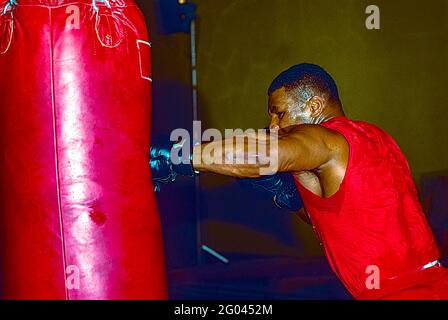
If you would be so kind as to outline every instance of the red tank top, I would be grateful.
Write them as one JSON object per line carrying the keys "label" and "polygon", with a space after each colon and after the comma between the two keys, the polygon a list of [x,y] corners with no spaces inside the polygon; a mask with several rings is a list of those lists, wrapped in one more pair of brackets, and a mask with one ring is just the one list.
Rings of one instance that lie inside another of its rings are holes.
{"label": "red tank top", "polygon": [[336,117],[320,125],[338,132],[344,136],[349,144],[350,154],[345,176],[337,193],[328,198],[321,198],[302,186],[296,178],[296,183],[316,232],[322,243],[324,251],[333,270],[355,298],[367,290],[366,281],[371,274],[370,266],[376,266],[380,272],[380,279],[390,279],[423,266],[439,258],[439,252],[419,201],[408,163],[406,159],[395,142],[387,133],[375,126],[364,122],[353,121],[343,117]]}

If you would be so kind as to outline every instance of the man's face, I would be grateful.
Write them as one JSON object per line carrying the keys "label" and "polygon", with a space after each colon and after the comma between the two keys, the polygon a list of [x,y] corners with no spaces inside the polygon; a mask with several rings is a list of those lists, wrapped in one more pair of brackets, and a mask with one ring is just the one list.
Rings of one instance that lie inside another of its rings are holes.
{"label": "man's face", "polygon": [[300,105],[299,106],[299,102],[294,99],[289,95],[287,93],[284,87],[276,90],[269,96],[268,111],[271,118],[270,129],[283,129],[290,126],[303,124],[310,123],[312,119],[309,117],[306,104]]}

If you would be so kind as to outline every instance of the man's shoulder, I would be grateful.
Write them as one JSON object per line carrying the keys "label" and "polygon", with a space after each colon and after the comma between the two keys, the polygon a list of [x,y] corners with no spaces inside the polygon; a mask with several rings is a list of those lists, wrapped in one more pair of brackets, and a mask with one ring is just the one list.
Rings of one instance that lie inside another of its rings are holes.
{"label": "man's shoulder", "polygon": [[308,137],[316,143],[320,144],[326,148],[331,153],[335,154],[344,153],[348,152],[348,148],[349,144],[343,132],[339,132],[338,130],[334,130],[330,128],[317,124],[304,124],[297,127],[295,130]]}
{"label": "man's shoulder", "polygon": [[346,137],[350,136],[365,137],[369,139],[373,139],[381,137],[386,137],[390,139],[393,139],[389,133],[376,124],[365,121],[359,120],[355,120],[344,117],[339,117],[330,120],[321,124],[324,127],[330,130],[336,131],[340,133]]}

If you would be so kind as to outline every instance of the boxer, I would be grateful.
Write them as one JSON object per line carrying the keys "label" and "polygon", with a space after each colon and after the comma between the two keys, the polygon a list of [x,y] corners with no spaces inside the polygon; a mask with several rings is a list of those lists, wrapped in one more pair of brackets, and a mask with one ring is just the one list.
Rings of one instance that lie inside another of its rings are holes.
{"label": "boxer", "polygon": [[[278,155],[277,172],[292,174],[317,235],[332,269],[355,299],[448,299],[448,273],[439,262],[439,251],[420,204],[407,160],[391,136],[376,126],[365,122],[351,120],[345,116],[335,80],[320,66],[309,64],[298,64],[281,73],[272,83],[269,89],[268,111],[271,118],[270,130],[278,130],[278,141],[270,150]],[[194,147],[191,168],[196,171],[209,172],[240,178],[258,178],[265,163],[243,164],[215,163],[209,154],[203,152],[205,146],[222,152],[222,158],[228,158],[224,147],[229,141],[225,139]],[[234,158],[245,156],[252,158],[259,156],[247,146],[251,143],[264,143],[271,145],[264,135],[255,135],[234,149]]]}

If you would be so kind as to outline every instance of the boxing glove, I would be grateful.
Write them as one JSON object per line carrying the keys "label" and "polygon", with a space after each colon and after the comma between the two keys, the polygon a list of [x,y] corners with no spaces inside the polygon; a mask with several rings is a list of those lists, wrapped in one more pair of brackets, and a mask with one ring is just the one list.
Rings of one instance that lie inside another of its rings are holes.
{"label": "boxing glove", "polygon": [[273,200],[277,207],[296,212],[300,210],[303,206],[303,202],[295,185],[293,175],[290,173],[276,173],[278,174],[256,178],[245,178],[237,180],[243,187],[268,192],[273,196]]}
{"label": "boxing glove", "polygon": [[184,149],[184,142],[176,143],[169,142],[167,143],[162,143],[157,146],[153,145],[150,149],[150,164],[155,193],[159,192],[161,184],[168,184],[175,181],[178,176],[194,177],[199,174],[194,169],[192,163],[192,153],[190,148],[190,154],[184,156],[182,153]]}

